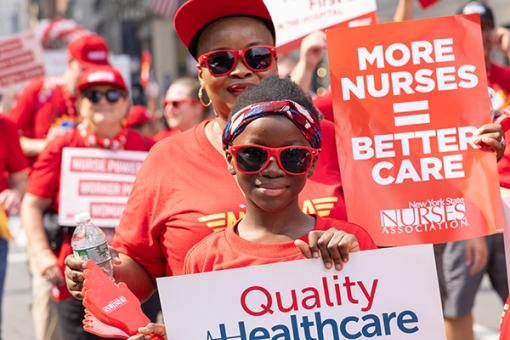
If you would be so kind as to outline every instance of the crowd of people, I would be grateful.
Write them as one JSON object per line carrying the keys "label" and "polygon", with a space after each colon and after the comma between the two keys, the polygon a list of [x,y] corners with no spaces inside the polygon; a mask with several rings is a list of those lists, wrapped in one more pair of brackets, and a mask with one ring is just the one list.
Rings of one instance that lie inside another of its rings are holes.
{"label": "crowd of people", "polygon": [[[0,165],[0,300],[0,305],[5,278],[8,232],[5,214],[19,214],[27,236],[32,280],[32,311],[37,340],[101,338],[83,331],[82,291],[84,263],[73,256],[70,242],[74,227],[58,225],[60,175],[63,147],[145,151],[149,153],[138,174],[119,225],[114,229],[106,229],[117,257],[114,262],[114,279],[125,284],[144,302],[143,311],[155,322],[160,308],[156,290],[156,277],[196,273],[321,256],[326,267],[341,270],[351,252],[377,248],[365,229],[347,221],[336,149],[331,93],[315,97],[312,91],[312,78],[327,49],[324,32],[314,32],[302,40],[299,56],[278,56],[275,44],[276,31],[270,14],[263,1],[214,0],[188,0],[178,10],[174,19],[175,32],[197,62],[198,78],[184,77],[173,81],[162,99],[160,115],[140,105],[130,106],[130,92],[120,71],[110,64],[108,44],[100,36],[88,33],[68,43],[68,66],[62,77],[32,80],[18,95],[14,107],[0,116]],[[487,273],[503,302],[509,296],[502,234],[434,246],[448,340],[474,340],[472,310],[483,274]],[[493,90],[493,116],[495,121],[510,103],[510,68],[493,61],[493,51],[497,46],[506,57],[510,57],[510,30],[497,27],[493,11],[483,2],[471,1],[458,11],[463,14],[478,13],[481,19],[489,84]],[[499,124],[489,123],[479,128],[476,142],[497,155],[502,188],[510,188],[510,150],[505,151],[504,132]],[[400,0],[394,21],[412,19],[413,0]],[[163,325],[155,323],[141,329],[131,340],[166,334]],[[320,214],[306,203],[312,200],[325,200],[333,206]],[[211,225],[211,217],[224,216]]]}

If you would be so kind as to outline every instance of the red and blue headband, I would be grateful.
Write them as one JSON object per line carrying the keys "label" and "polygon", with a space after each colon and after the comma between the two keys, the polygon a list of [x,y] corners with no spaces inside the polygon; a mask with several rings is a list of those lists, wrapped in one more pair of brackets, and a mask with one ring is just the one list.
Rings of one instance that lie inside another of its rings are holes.
{"label": "red and blue headband", "polygon": [[304,107],[298,103],[290,100],[283,100],[279,101],[261,102],[248,106],[233,114],[227,122],[223,132],[223,136],[222,140],[225,151],[233,140],[243,132],[247,125],[256,119],[272,115],[281,115],[287,118],[297,126],[313,148],[320,148],[321,144],[321,133],[319,119],[313,115]]}

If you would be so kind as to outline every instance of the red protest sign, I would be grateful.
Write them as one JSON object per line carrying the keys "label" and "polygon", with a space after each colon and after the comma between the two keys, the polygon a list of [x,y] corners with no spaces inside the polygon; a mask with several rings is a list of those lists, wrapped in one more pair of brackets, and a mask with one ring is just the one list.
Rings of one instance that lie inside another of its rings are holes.
{"label": "red protest sign", "polygon": [[338,152],[349,220],[367,228],[377,244],[386,246],[425,243],[436,243],[476,237],[493,233],[503,225],[495,153],[477,150],[470,142],[476,128],[491,121],[480,26],[476,16],[452,16],[347,29],[341,28],[328,31],[328,39]]}
{"label": "red protest sign", "polygon": [[419,2],[422,8],[425,9],[434,4],[438,2],[440,0],[419,0]]}
{"label": "red protest sign", "polygon": [[32,32],[22,33],[0,40],[0,92],[13,85],[20,85],[36,77],[41,77],[45,75],[44,63],[42,53],[42,47]]}

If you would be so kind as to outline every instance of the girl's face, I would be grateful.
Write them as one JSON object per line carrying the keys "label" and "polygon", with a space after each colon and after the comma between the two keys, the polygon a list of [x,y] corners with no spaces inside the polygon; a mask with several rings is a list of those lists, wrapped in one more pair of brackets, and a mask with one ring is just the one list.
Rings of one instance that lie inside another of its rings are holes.
{"label": "girl's face", "polygon": [[[294,203],[297,204],[298,195],[302,190],[305,185],[307,177],[312,175],[313,167],[306,174],[300,175],[288,175],[279,165],[274,155],[272,156],[268,167],[256,174],[246,174],[239,171],[238,170],[231,154],[227,153],[227,159],[229,163],[229,172],[236,177],[242,191],[244,192],[248,205],[252,204],[256,206],[260,209],[267,212],[279,212],[290,206]],[[310,147],[309,143],[297,127],[287,118],[280,116],[270,116],[257,119],[249,124],[241,134],[233,141],[232,145],[237,146],[247,144],[254,144],[274,148],[288,146],[305,146]]]}
{"label": "girl's face", "polygon": [[[197,52],[198,56],[216,50],[240,50],[247,47],[264,45],[274,46],[274,41],[271,33],[262,21],[257,19],[246,17],[231,17],[218,20],[207,27],[200,36],[197,45]],[[214,76],[205,65],[199,67],[198,75],[201,83],[208,95],[217,114],[226,119],[238,96],[243,92],[256,85],[264,78],[270,75],[277,75],[277,70],[276,61],[272,59],[272,65],[268,70],[261,72],[255,72],[250,69],[243,63],[242,58],[238,57],[236,67],[229,74],[222,76]]]}

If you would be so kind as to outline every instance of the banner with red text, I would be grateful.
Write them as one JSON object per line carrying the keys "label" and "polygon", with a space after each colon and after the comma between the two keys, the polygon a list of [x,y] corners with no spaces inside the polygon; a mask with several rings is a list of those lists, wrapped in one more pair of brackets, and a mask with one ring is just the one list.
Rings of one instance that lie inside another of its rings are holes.
{"label": "banner with red text", "polygon": [[477,149],[471,142],[477,128],[491,121],[480,26],[477,16],[451,16],[447,17],[384,24],[348,29],[339,28],[327,31],[338,153],[349,220],[366,228],[379,246],[387,246],[424,243],[437,243],[472,238],[494,233],[503,226],[503,220],[495,153]]}
{"label": "banner with red text", "polygon": [[285,339],[325,339],[332,340],[355,339],[390,339],[441,340],[445,339],[440,298],[432,245],[416,246],[366,251],[352,254],[349,261],[341,272],[325,269],[320,259],[296,261],[192,275],[160,278],[157,281],[168,339],[218,340]]}
{"label": "banner with red text", "polygon": [[0,94],[7,88],[12,86],[21,85],[36,77],[43,77],[45,72],[42,47],[39,41],[33,32],[26,32],[11,36],[7,38],[0,39]]}
{"label": "banner with red text", "polygon": [[141,166],[147,154],[146,152],[130,151],[113,151],[89,148],[63,148],[60,192],[59,225],[71,226],[75,225],[74,216],[81,212],[89,212],[94,222],[101,227],[117,227],[128,198],[137,173]]}
{"label": "banner with red text", "polygon": [[279,50],[285,51],[299,46],[300,39],[313,32],[339,25],[350,27],[368,25],[372,24],[376,22],[376,0],[264,0],[273,20],[276,30],[276,43]]}

